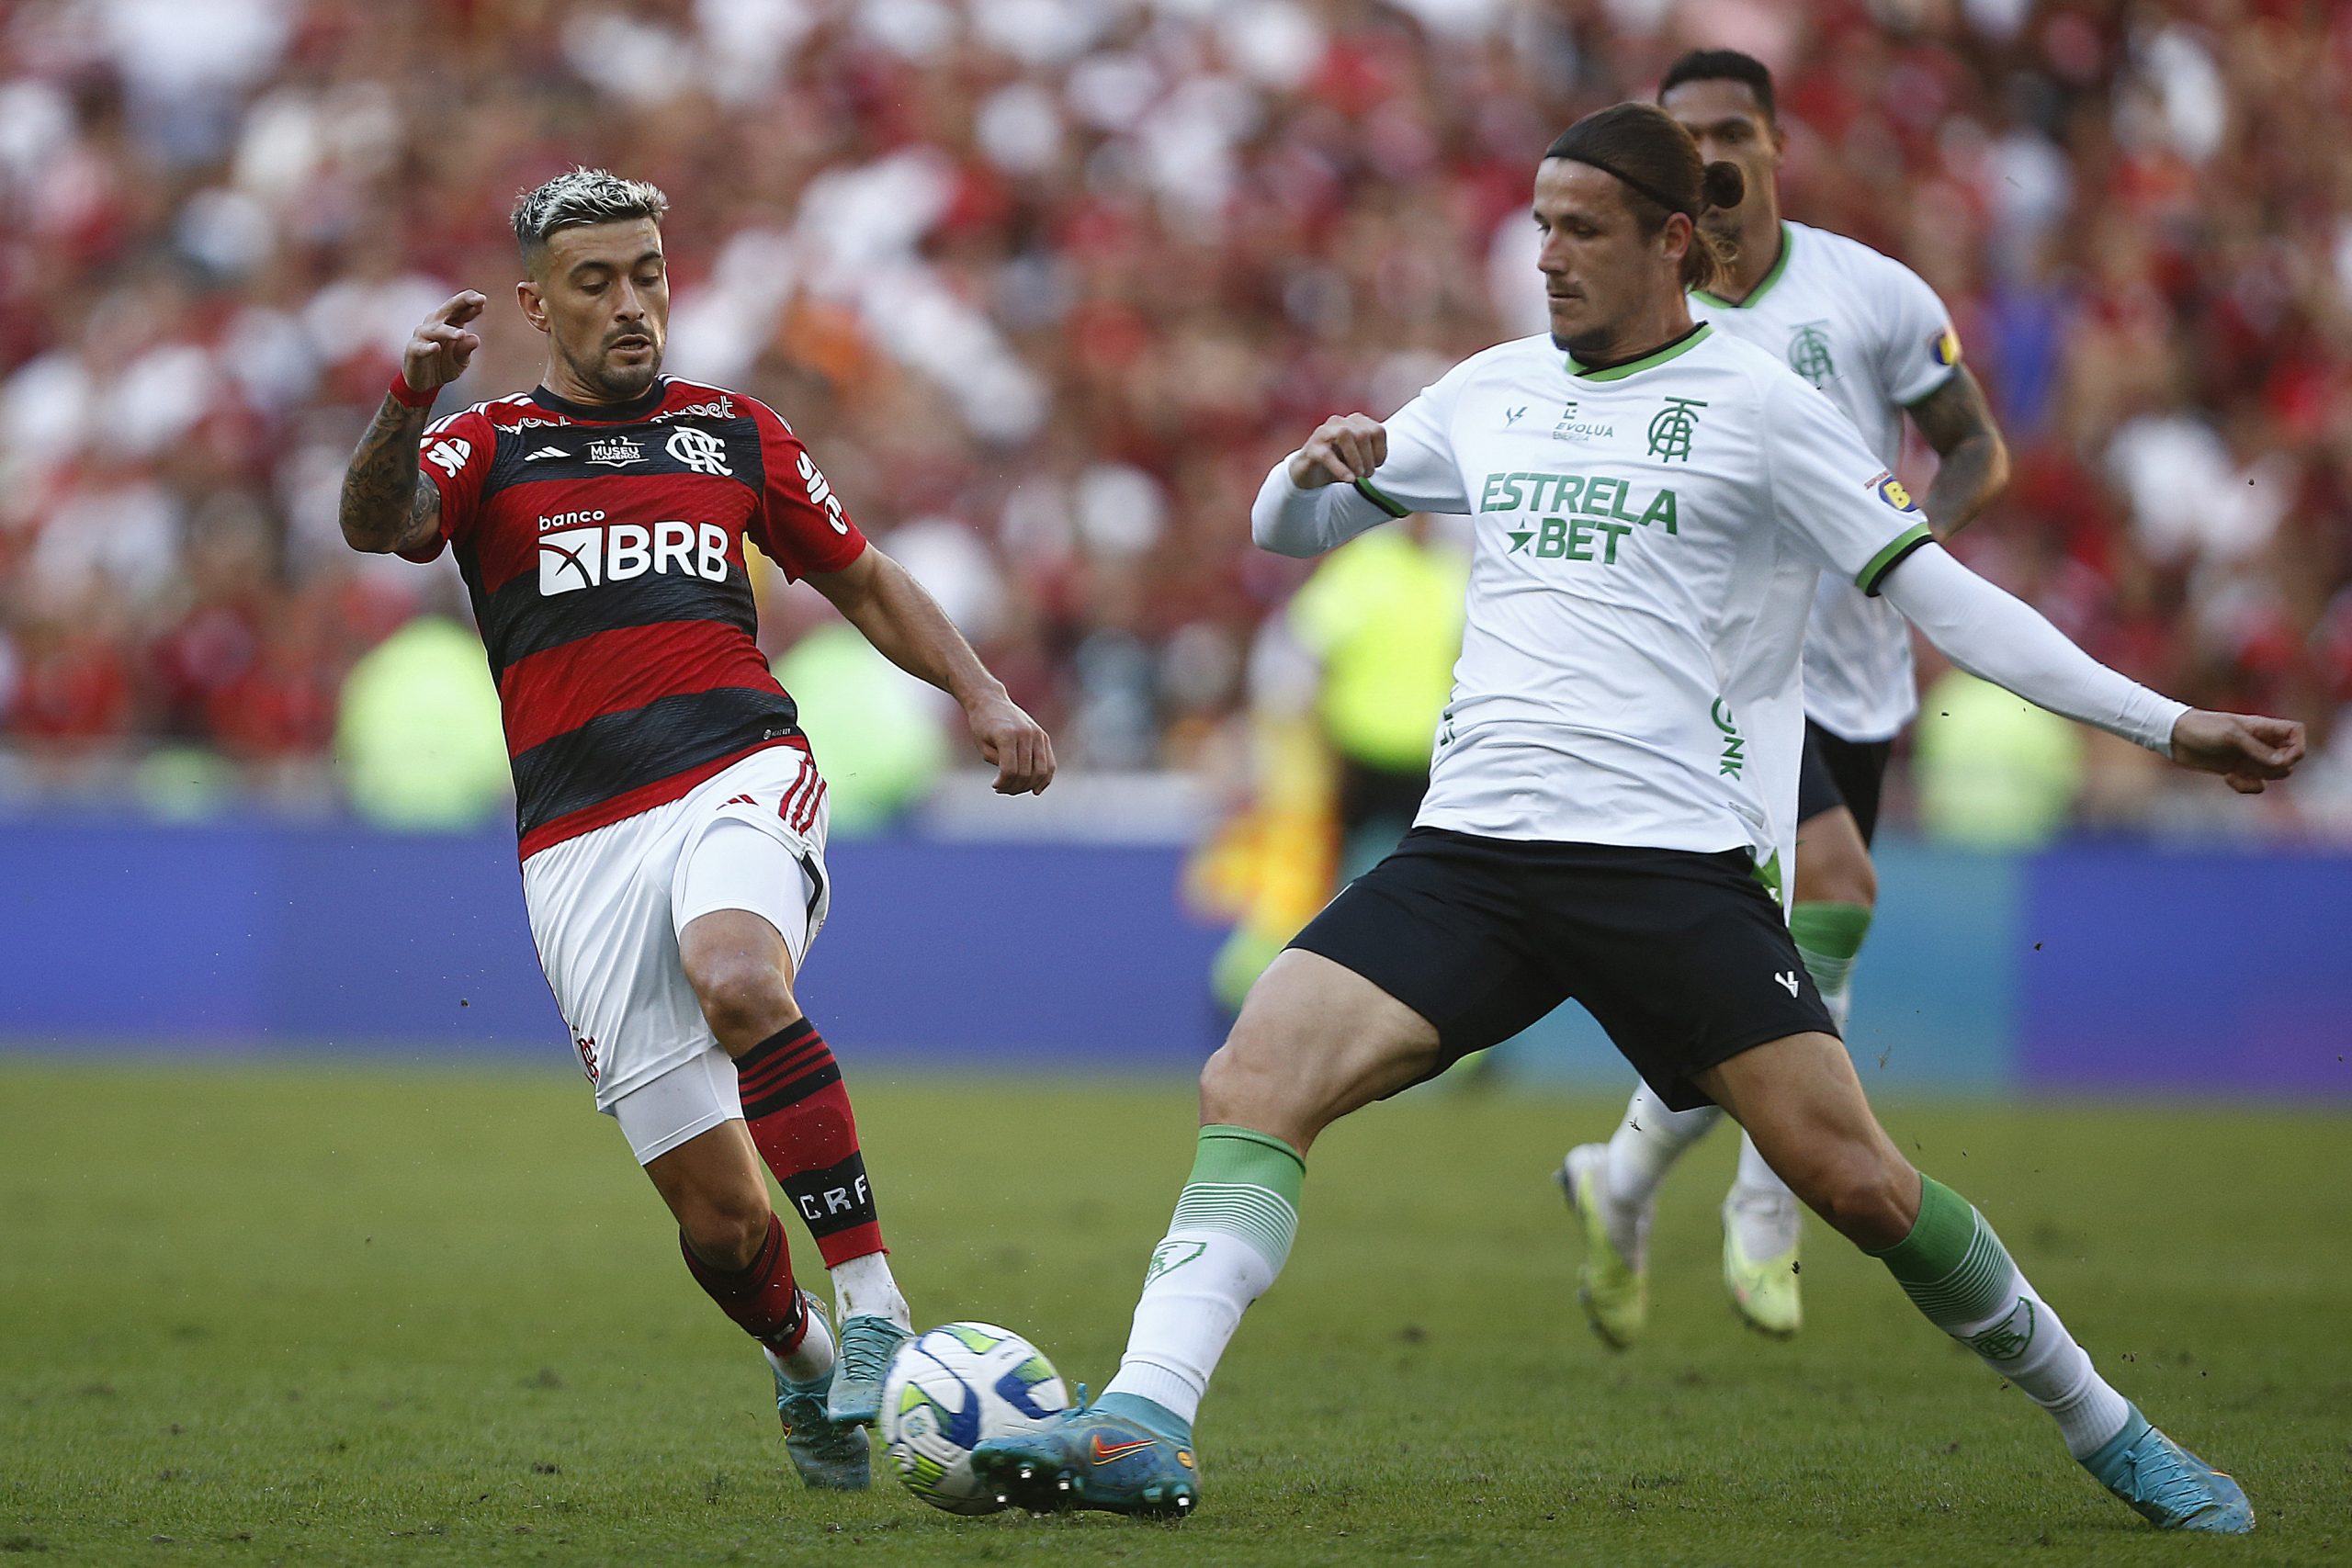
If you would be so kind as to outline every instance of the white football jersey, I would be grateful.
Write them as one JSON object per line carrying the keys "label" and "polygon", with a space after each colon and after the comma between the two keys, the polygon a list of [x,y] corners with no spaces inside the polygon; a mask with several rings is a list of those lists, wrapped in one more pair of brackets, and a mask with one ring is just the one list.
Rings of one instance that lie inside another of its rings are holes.
{"label": "white football jersey", "polygon": [[1679,341],[1629,365],[1587,371],[1543,335],[1504,344],[1464,361],[1386,422],[1387,458],[1373,477],[1329,502],[1344,534],[1414,511],[1470,514],[1475,544],[1465,635],[1419,824],[1496,838],[1714,851],[1746,847],[1762,865],[1792,849],[1803,711],[1799,663],[1818,571],[1870,588],[1928,534],[1918,512],[1839,411],[1764,350],[1702,325]]}
{"label": "white football jersey", "polygon": [[[1883,467],[1893,470],[1902,451],[1904,411],[1936,389],[1955,372],[1961,352],[1947,312],[1933,290],[1909,268],[1857,241],[1793,222],[1782,224],[1780,259],[1746,300],[1736,305],[1701,290],[1689,297],[1692,315],[1766,350],[1825,393],[1852,423]],[[1909,629],[1894,608],[1826,573],[1820,582],[1804,658],[1805,710],[1817,724],[1845,739],[1864,742],[1889,739],[1911,720],[1918,705]]]}

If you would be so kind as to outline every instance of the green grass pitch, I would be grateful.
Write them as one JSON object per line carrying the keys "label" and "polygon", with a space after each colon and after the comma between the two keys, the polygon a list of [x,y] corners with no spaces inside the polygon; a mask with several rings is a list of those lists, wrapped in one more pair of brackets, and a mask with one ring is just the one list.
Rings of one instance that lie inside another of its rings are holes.
{"label": "green grass pitch", "polygon": [[[1604,1351],[1577,1315],[1563,1207],[1545,1175],[1568,1141],[1607,1130],[1617,1101],[1431,1089],[1343,1122],[1313,1152],[1299,1243],[1285,1277],[1248,1319],[1204,1415],[1204,1509],[1180,1528],[1099,1517],[955,1518],[922,1507],[888,1478],[861,1498],[807,1495],[787,1476],[760,1359],[691,1286],[655,1196],[565,1072],[363,1066],[84,1066],[0,1060],[0,1560],[39,1562],[1455,1563],[2314,1563],[2352,1561],[2351,1122],[2342,1115],[2108,1107],[1894,1106],[1886,1120],[1920,1163],[1977,1201],[2120,1387],[2248,1486],[2261,1526],[2248,1541],[2157,1537],[2071,1465],[2046,1420],[1915,1315],[1883,1273],[1815,1225],[1807,1235],[1807,1333],[1785,1346],[1745,1335],[1720,1294],[1714,1214],[1733,1151],[1720,1134],[1669,1184],[1655,1246],[1653,1338],[1631,1355]],[[1073,1382],[1112,1371],[1138,1277],[1191,1157],[1190,1086],[863,1077],[849,1066],[888,1231],[920,1322],[994,1318],[1035,1337]]]}

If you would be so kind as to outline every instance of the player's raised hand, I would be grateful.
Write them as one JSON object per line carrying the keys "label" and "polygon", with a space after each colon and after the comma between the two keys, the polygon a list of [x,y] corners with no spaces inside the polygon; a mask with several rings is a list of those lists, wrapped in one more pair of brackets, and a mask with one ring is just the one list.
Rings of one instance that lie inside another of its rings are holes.
{"label": "player's raised hand", "polygon": [[2267,781],[2287,778],[2305,753],[2305,728],[2297,721],[2192,709],[2177,720],[2172,738],[2172,760],[2186,768],[2222,775],[2232,789],[2243,794],[2262,794]]}
{"label": "player's raised hand", "polygon": [[1358,478],[1369,478],[1386,458],[1386,439],[1384,425],[1365,414],[1354,413],[1328,418],[1288,461],[1288,471],[1292,483],[1301,489],[1313,489],[1333,483],[1349,483]]}
{"label": "player's raised hand", "polygon": [[420,392],[446,385],[461,376],[481,344],[480,336],[466,326],[481,314],[486,304],[486,297],[474,290],[462,290],[440,306],[419,325],[403,351],[402,375],[410,387]]}
{"label": "player's raised hand", "polygon": [[1000,768],[993,790],[1003,795],[1043,794],[1057,771],[1050,739],[1044,728],[1008,697],[1000,694],[982,698],[967,709],[972,734],[984,761]]}

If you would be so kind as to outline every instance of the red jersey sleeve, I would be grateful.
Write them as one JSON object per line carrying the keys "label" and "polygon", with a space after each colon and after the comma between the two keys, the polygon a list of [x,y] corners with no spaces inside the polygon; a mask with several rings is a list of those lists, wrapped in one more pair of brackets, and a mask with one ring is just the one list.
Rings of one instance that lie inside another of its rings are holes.
{"label": "red jersey sleeve", "polygon": [[843,570],[862,556],[867,542],[808,452],[782,418],[763,404],[747,398],[760,433],[764,480],[759,504],[749,527],[753,541],[793,579]]}
{"label": "red jersey sleeve", "polygon": [[401,552],[405,558],[423,563],[437,558],[447,542],[464,539],[472,528],[495,452],[496,429],[477,407],[444,418],[427,426],[420,441],[419,469],[440,491],[439,536],[415,550]]}

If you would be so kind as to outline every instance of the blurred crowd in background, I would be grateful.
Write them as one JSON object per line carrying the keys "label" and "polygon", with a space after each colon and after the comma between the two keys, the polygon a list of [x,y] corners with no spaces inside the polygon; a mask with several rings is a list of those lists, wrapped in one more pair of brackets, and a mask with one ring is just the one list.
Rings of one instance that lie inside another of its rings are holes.
{"label": "blurred crowd in background", "polygon": [[[2329,753],[2308,781],[2231,817],[2290,831],[2352,831],[2352,7],[2311,0],[56,0],[0,8],[0,741],[11,789],[56,795],[117,784],[164,798],[316,800],[342,789],[330,761],[387,640],[406,628],[462,703],[455,571],[349,554],[334,524],[339,477],[419,318],[461,286],[490,294],[483,349],[442,411],[532,385],[541,344],[512,304],[514,194],[576,162],[662,185],[675,299],[668,368],[763,396],[792,420],[865,528],[930,583],[1077,771],[1186,769],[1238,778],[1260,648],[1306,570],[1249,547],[1247,508],[1265,468],[1329,412],[1388,412],[1459,356],[1544,322],[1526,198],[1540,148],[1577,114],[1650,90],[1667,61],[1691,45],[1744,48],[1775,67],[1788,141],[1784,210],[1902,257],[1942,293],[2012,445],[2017,478],[1961,551],[2107,660],[2188,701],[2301,716]],[[2224,793],[2178,787],[2126,747],[2018,738],[2080,819],[2203,822]],[[770,581],[763,624],[772,652],[824,668],[820,602]],[[1931,722],[1977,700],[1946,684]],[[376,674],[379,702],[425,682]],[[946,758],[942,718],[913,751]]]}

